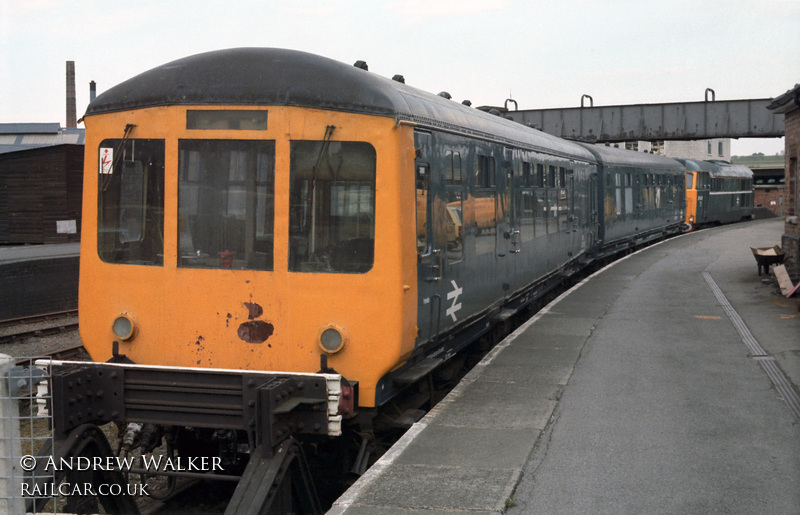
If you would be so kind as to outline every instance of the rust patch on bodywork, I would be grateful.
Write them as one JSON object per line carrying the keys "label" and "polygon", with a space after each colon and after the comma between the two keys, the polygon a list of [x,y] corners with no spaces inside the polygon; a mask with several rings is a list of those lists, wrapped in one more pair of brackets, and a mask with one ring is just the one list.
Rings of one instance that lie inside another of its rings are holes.
{"label": "rust patch on bodywork", "polygon": [[247,343],[256,344],[264,343],[274,332],[274,328],[272,324],[262,321],[249,321],[241,324],[238,329],[237,333],[239,338]]}
{"label": "rust patch on bodywork", "polygon": [[263,309],[258,303],[245,302],[244,305],[248,310],[248,320],[254,320],[259,317],[263,314]]}

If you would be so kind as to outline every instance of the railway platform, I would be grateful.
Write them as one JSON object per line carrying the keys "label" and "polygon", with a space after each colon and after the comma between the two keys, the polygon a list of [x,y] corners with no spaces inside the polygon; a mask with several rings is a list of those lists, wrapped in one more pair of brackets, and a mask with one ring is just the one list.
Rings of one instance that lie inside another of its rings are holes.
{"label": "railway platform", "polygon": [[416,424],[331,507],[330,514],[469,513],[795,513],[800,512],[800,320],[798,300],[781,297],[775,285],[763,283],[750,249],[780,244],[782,220],[769,219],[690,233],[637,252],[592,275],[557,299],[498,345],[441,403]]}
{"label": "railway platform", "polygon": [[77,309],[78,298],[79,252],[79,243],[13,246],[0,246],[0,321],[61,311]]}

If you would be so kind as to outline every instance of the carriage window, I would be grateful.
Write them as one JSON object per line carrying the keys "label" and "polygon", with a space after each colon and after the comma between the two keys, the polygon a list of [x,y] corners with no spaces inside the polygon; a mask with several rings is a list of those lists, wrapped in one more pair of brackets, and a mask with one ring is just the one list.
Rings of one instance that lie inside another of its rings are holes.
{"label": "carriage window", "polygon": [[558,193],[556,189],[547,190],[547,213],[548,211],[547,230],[548,234],[552,234],[558,232],[558,210],[559,204],[558,197]]}
{"label": "carriage window", "polygon": [[547,197],[546,190],[542,189],[535,189],[533,199],[534,234],[537,238],[548,234],[547,225],[548,212],[547,205]]}
{"label": "carriage window", "polygon": [[102,142],[99,149],[97,248],[99,256],[104,262],[163,266],[164,184],[164,140],[110,139]]}
{"label": "carriage window", "polygon": [[418,163],[416,169],[416,229],[417,253],[422,254],[429,252],[428,224],[431,209],[428,200],[428,195],[430,179],[430,169],[428,163]]}
{"label": "carriage window", "polygon": [[374,255],[376,154],[371,144],[360,142],[318,141],[292,141],[291,145],[289,239],[289,270],[300,272],[364,273],[372,268]]}
{"label": "carriage window", "polygon": [[461,170],[461,163],[460,154],[457,152],[447,151],[445,156],[446,164],[445,177],[446,175],[446,182],[448,186],[456,186],[461,185],[462,181]]}
{"label": "carriage window", "polygon": [[477,180],[476,181],[476,186],[480,188],[491,188],[495,186],[495,162],[494,158],[482,155],[478,155],[478,168],[476,171]]}
{"label": "carriage window", "polygon": [[180,267],[273,270],[274,214],[274,177],[275,141],[229,140],[180,140],[179,145],[179,189],[178,193],[179,213],[178,219]]}
{"label": "carriage window", "polygon": [[448,263],[454,263],[463,260],[463,195],[460,187],[448,187],[446,191],[447,199],[445,218],[445,229],[447,242],[446,246]]}
{"label": "carriage window", "polygon": [[540,188],[545,186],[545,181],[544,179],[545,173],[543,164],[537,164],[536,169],[535,186]]}
{"label": "carriage window", "polygon": [[523,242],[532,240],[535,236],[533,190],[525,188],[521,192],[521,211],[518,216],[521,236],[521,240]]}

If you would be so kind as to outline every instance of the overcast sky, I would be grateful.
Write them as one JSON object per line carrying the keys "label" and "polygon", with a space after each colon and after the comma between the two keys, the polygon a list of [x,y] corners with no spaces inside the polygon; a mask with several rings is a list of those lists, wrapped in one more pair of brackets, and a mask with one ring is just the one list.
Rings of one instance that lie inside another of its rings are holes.
{"label": "overcast sky", "polygon": [[[247,46],[290,48],[311,52],[348,63],[365,59],[371,72],[389,77],[399,72],[410,85],[435,93],[446,89],[457,100],[470,99],[474,105],[501,105],[508,96],[516,100],[520,109],[579,106],[582,94],[592,95],[595,106],[704,100],[705,88],[714,88],[717,100],[771,98],[784,93],[800,81],[800,0],[583,1],[445,0],[312,0],[266,1],[139,0],[125,2],[81,0],[0,0],[0,123],[29,122],[65,122],[65,61],[75,61],[79,118],[88,104],[88,83],[96,80],[99,93],[147,69],[182,57],[211,50]],[[783,148],[782,140],[733,140],[733,153],[745,155],[757,151],[772,155]]]}

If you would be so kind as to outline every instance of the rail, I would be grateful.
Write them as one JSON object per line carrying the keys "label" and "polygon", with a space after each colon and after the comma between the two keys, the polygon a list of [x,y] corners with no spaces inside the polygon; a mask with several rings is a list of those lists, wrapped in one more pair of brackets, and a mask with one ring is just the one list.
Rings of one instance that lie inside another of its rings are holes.
{"label": "rail", "polygon": [[70,310],[39,315],[7,319],[0,321],[0,344],[26,339],[32,337],[40,337],[49,335],[62,333],[73,330],[78,327],[78,312],[75,310]]}

